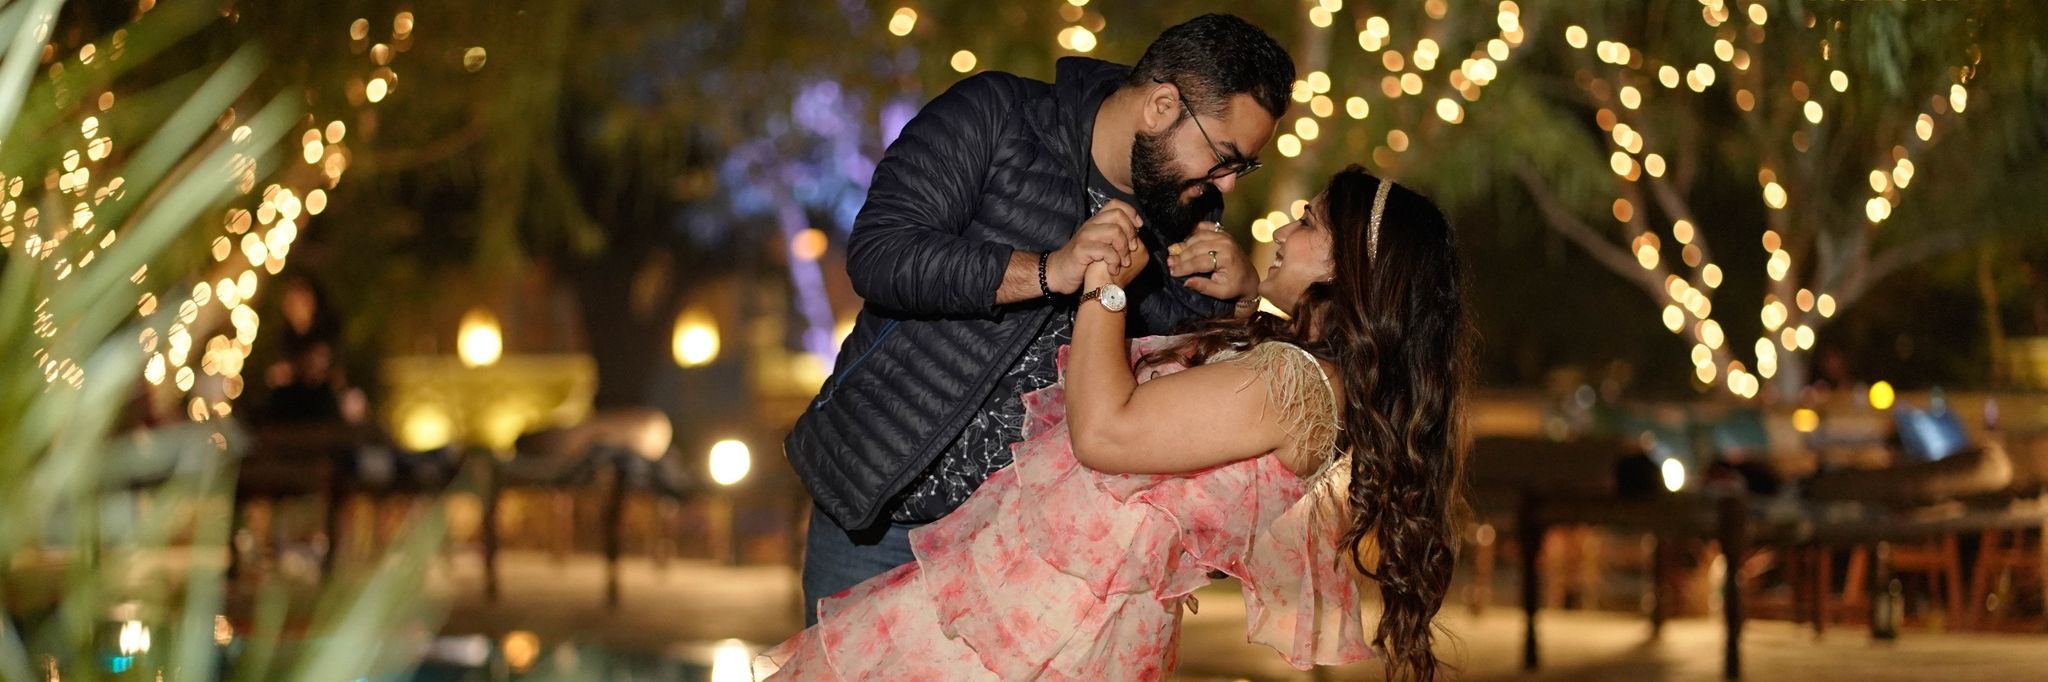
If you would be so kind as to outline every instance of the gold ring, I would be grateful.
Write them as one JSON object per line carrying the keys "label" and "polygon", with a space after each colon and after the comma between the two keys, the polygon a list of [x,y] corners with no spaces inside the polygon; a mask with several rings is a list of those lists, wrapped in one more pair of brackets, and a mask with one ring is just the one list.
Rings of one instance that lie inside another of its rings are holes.
{"label": "gold ring", "polygon": [[1206,253],[1212,258],[1212,269],[1220,268],[1220,261],[1218,258],[1218,251],[1213,250]]}

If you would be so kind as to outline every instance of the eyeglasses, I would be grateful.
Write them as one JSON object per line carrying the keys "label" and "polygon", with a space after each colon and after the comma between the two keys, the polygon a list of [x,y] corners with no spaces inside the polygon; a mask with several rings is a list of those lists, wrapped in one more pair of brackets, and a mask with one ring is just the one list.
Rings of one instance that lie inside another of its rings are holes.
{"label": "eyeglasses", "polygon": [[1207,172],[1206,179],[1218,179],[1225,175],[1242,177],[1261,168],[1262,164],[1255,159],[1226,158],[1200,123],[1195,111],[1184,95],[1177,92],[1177,97],[1195,126],[1218,160],[1218,163]]}

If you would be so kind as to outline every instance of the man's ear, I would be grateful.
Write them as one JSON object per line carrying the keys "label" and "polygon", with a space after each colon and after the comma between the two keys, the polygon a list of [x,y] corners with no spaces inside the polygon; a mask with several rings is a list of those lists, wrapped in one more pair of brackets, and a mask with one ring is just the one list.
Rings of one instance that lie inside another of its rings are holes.
{"label": "man's ear", "polygon": [[1141,115],[1141,127],[1146,133],[1157,134],[1165,130],[1178,120],[1181,113],[1180,92],[1177,86],[1171,83],[1160,82],[1154,84],[1147,92]]}

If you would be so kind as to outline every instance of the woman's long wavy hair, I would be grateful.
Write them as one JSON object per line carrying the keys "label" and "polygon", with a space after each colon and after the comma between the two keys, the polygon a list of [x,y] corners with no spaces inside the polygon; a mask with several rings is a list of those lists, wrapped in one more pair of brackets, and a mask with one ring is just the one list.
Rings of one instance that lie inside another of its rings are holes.
{"label": "woman's long wavy hair", "polygon": [[1464,509],[1462,493],[1467,444],[1463,427],[1472,335],[1461,293],[1460,266],[1452,233],[1441,211],[1427,198],[1399,185],[1392,187],[1383,211],[1376,257],[1368,254],[1368,229],[1374,196],[1382,180],[1353,165],[1335,175],[1327,186],[1323,222],[1332,232],[1333,277],[1308,288],[1291,320],[1263,313],[1245,319],[1216,322],[1195,332],[1182,348],[1165,350],[1148,362],[1191,350],[1194,365],[1221,351],[1271,340],[1289,341],[1333,363],[1343,377],[1340,450],[1352,453],[1348,504],[1354,519],[1343,540],[1354,568],[1379,583],[1384,607],[1372,645],[1384,656],[1390,678],[1434,679],[1442,664],[1433,652],[1433,620],[1445,599],[1454,567]]}

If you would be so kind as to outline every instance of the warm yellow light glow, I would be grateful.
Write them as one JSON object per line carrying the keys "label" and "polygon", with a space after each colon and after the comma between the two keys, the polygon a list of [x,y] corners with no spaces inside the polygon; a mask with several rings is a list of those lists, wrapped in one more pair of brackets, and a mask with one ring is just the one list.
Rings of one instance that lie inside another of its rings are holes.
{"label": "warm yellow light glow", "polygon": [[1287,133],[1280,136],[1276,144],[1277,148],[1284,157],[1293,158],[1299,155],[1301,151],[1301,140],[1292,133]]}
{"label": "warm yellow light glow", "polygon": [[494,364],[500,359],[503,349],[503,341],[498,321],[492,313],[485,309],[477,308],[466,313],[461,320],[457,339],[458,355],[466,367],[480,367]]}
{"label": "warm yellow light glow", "polygon": [[530,669],[540,653],[540,643],[537,635],[529,631],[520,630],[508,633],[504,638],[501,647],[508,665],[514,673],[522,673]]}
{"label": "warm yellow light glow", "polygon": [[1681,489],[1686,481],[1686,473],[1683,464],[1675,459],[1665,459],[1661,466],[1661,471],[1663,482],[1668,491],[1675,492]]}
{"label": "warm yellow light glow", "polygon": [[1801,433],[1813,433],[1819,428],[1820,417],[1816,411],[1808,408],[1800,408],[1794,411],[1792,419],[1795,430]]}
{"label": "warm yellow light glow", "polygon": [[1449,123],[1456,124],[1463,121],[1464,113],[1461,105],[1449,98],[1441,98],[1436,105],[1436,114],[1443,120]]}
{"label": "warm yellow light glow", "polygon": [[672,342],[672,354],[678,365],[687,368],[703,366],[715,360],[720,348],[719,334],[715,322],[709,315],[696,311],[686,311],[678,317],[674,327]]}
{"label": "warm yellow light glow", "polygon": [[1896,393],[1893,387],[1888,382],[1878,381],[1869,388],[1868,401],[1872,408],[1879,410],[1888,410],[1894,405],[1896,398]]}
{"label": "warm yellow light glow", "polygon": [[1571,25],[1566,28],[1565,33],[1567,43],[1572,47],[1576,49],[1582,49],[1586,46],[1588,37],[1584,28],[1576,25]]}
{"label": "warm yellow light glow", "polygon": [[1383,47],[1385,43],[1385,38],[1374,34],[1369,31],[1360,31],[1358,41],[1361,48],[1369,52],[1373,52],[1377,51]]}
{"label": "warm yellow light glow", "polygon": [[1676,304],[1669,304],[1664,307],[1662,314],[1662,319],[1664,324],[1668,330],[1675,333],[1680,331],[1683,326],[1685,317],[1683,312]]}
{"label": "warm yellow light glow", "polygon": [[1659,260],[1657,251],[1655,247],[1647,243],[1638,244],[1636,251],[1637,263],[1646,270],[1655,268]]}
{"label": "warm yellow light glow", "polygon": [[889,22],[888,29],[891,33],[897,36],[907,36],[914,28],[918,19],[918,15],[916,11],[907,7],[897,9]]}
{"label": "warm yellow light glow", "polygon": [[806,228],[795,236],[791,241],[791,252],[793,257],[806,262],[818,260],[825,252],[827,248],[827,238],[824,232],[817,228]]}
{"label": "warm yellow light glow", "polygon": [[1761,321],[1768,330],[1775,331],[1781,327],[1788,320],[1788,311],[1781,301],[1772,300],[1761,309]]}
{"label": "warm yellow light glow", "polygon": [[1775,281],[1781,281],[1788,275],[1791,264],[1791,258],[1789,252],[1782,250],[1773,251],[1767,265],[1767,274]]}
{"label": "warm yellow light glow", "polygon": [[1368,102],[1364,98],[1354,96],[1346,100],[1346,111],[1348,115],[1355,119],[1361,120],[1367,117],[1370,112],[1370,107]]}
{"label": "warm yellow light glow", "polygon": [[1318,6],[1310,9],[1308,15],[1312,23],[1319,28],[1328,28],[1333,22],[1333,14],[1328,9]]}
{"label": "warm yellow light glow", "polygon": [[454,434],[454,421],[444,408],[430,404],[422,404],[406,411],[401,417],[398,436],[402,446],[414,451],[426,451],[438,449],[452,441]]}
{"label": "warm yellow light glow", "polygon": [[1327,95],[1319,95],[1312,98],[1310,105],[1311,110],[1314,115],[1321,118],[1327,118],[1331,116],[1335,113],[1335,107],[1334,100]]}
{"label": "warm yellow light glow", "polygon": [[1724,334],[1717,321],[1711,320],[1705,320],[1700,323],[1699,334],[1701,341],[1712,349],[1719,349],[1725,340]]}
{"label": "warm yellow light glow", "polygon": [[1784,208],[1787,199],[1785,189],[1776,182],[1772,181],[1767,183],[1764,187],[1764,197],[1768,206],[1774,209],[1780,209]]}
{"label": "warm yellow light glow", "polygon": [[711,449],[708,460],[711,477],[717,484],[727,486],[736,484],[745,478],[751,469],[751,455],[748,446],[738,440],[725,440],[717,442]]}
{"label": "warm yellow light glow", "polygon": [[124,655],[135,655],[149,652],[152,646],[151,630],[139,621],[130,620],[125,622],[118,632],[117,645],[119,652]]}
{"label": "warm yellow light glow", "polygon": [[753,682],[756,678],[752,667],[753,656],[745,643],[738,639],[727,639],[719,642],[714,648],[712,666],[709,682]]}
{"label": "warm yellow light glow", "polygon": [[966,50],[958,50],[952,56],[950,62],[951,67],[956,71],[962,73],[966,73],[972,71],[977,63],[977,59],[973,52]]}

